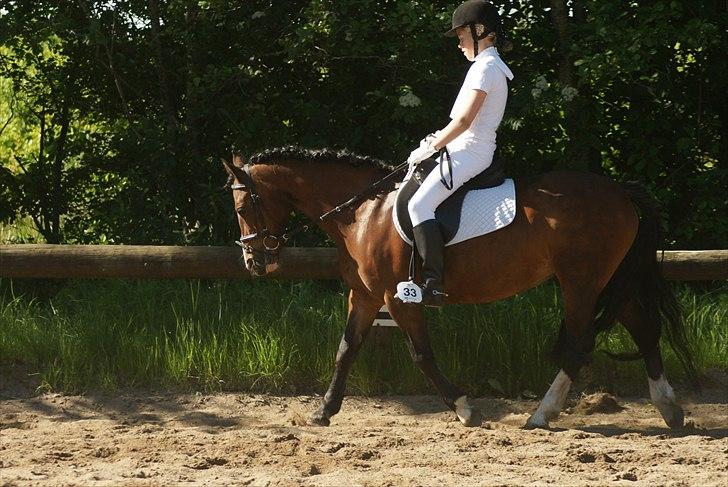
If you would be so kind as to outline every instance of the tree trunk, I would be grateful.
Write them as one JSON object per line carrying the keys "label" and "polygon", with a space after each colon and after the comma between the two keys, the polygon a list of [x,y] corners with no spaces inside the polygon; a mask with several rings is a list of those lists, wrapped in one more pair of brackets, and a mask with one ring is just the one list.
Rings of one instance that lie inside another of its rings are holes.
{"label": "tree trunk", "polygon": [[70,116],[68,103],[64,98],[61,113],[60,128],[60,132],[55,145],[55,154],[53,165],[51,187],[50,216],[49,220],[50,234],[50,238],[46,237],[48,243],[60,243],[61,236],[60,225],[60,219],[61,215],[64,211],[63,184],[63,169],[65,158],[65,148],[67,140],[70,123]]}
{"label": "tree trunk", "polygon": [[188,160],[197,162],[201,159],[200,134],[201,108],[198,93],[199,87],[197,83],[201,82],[200,58],[196,33],[199,10],[198,1],[188,1],[185,18],[186,22],[186,33],[185,37],[186,51],[186,77],[185,136]]}
{"label": "tree trunk", "polygon": [[46,125],[46,111],[42,110],[38,115],[40,124],[39,145],[37,164],[38,170],[34,173],[40,176],[36,179],[34,176],[31,180],[31,185],[35,186],[25,193],[30,195],[30,199],[37,200],[31,203],[37,204],[34,212],[29,208],[36,226],[41,234],[48,243],[55,243],[53,237],[49,222],[51,213],[50,206],[52,204],[52,192],[50,189],[50,178],[45,167],[45,145],[47,128]]}
{"label": "tree trunk", "polygon": [[197,42],[195,30],[199,13],[199,9],[197,1],[188,1],[186,12],[186,34],[185,38],[186,46],[186,69],[187,73],[186,86],[186,100],[187,104],[185,113],[186,129],[187,133],[186,138],[192,157],[196,158],[200,156],[199,137],[200,132],[199,128],[200,112],[199,99],[197,93],[198,88],[195,83],[199,82],[201,75],[199,71]]}
{"label": "tree trunk", "polygon": [[551,15],[553,24],[556,30],[558,41],[558,48],[560,57],[558,73],[559,81],[562,87],[572,86],[572,68],[569,56],[570,40],[569,23],[565,0],[551,0]]}
{"label": "tree trunk", "polygon": [[176,111],[171,92],[169,86],[166,65],[161,39],[159,4],[158,0],[149,0],[149,11],[152,36],[151,43],[156,59],[156,67],[159,86],[162,109],[166,122],[166,131],[167,141],[171,150],[177,139],[177,126]]}
{"label": "tree trunk", "polygon": [[603,172],[601,165],[601,155],[598,141],[594,140],[596,120],[596,105],[586,83],[580,83],[578,77],[574,72],[572,58],[570,52],[573,40],[573,29],[586,22],[586,10],[583,2],[574,0],[571,4],[574,14],[574,19],[570,21],[565,0],[551,0],[551,17],[557,35],[559,56],[558,77],[561,89],[568,88],[577,88],[578,92],[571,101],[564,100],[565,110],[565,124],[570,143],[565,154],[568,166],[599,174]]}
{"label": "tree trunk", "polygon": [[[199,7],[197,0],[187,0],[185,15],[185,67],[186,73],[184,118],[184,155],[178,158],[178,164],[180,164],[181,174],[186,174],[187,193],[191,195],[196,194],[195,182],[199,180],[199,163],[202,159],[201,138],[201,124],[203,107],[201,106],[199,92],[202,75],[200,68],[199,39],[197,38],[198,18],[200,14]],[[182,231],[185,235],[202,217],[201,213],[205,210],[197,207],[197,198],[188,198],[179,201],[184,207],[184,219]]]}

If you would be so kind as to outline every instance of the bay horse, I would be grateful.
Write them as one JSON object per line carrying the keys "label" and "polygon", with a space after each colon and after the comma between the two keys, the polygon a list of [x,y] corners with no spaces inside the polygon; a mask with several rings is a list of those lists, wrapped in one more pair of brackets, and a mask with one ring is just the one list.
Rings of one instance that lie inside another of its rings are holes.
{"label": "bay horse", "polygon": [[[485,303],[506,298],[556,277],[563,296],[564,315],[553,356],[561,370],[524,428],[547,428],[563,407],[570,386],[594,349],[596,334],[619,320],[631,335],[646,366],[651,398],[667,425],[674,428],[682,427],[685,416],[663,371],[659,340],[663,323],[672,346],[692,380],[696,374],[683,329],[679,305],[661,275],[656,258],[660,228],[655,204],[642,187],[634,183],[618,183],[604,177],[586,173],[559,171],[516,180],[516,219],[505,228],[445,248],[445,281],[446,303]],[[266,150],[246,160],[234,154],[232,163],[223,160],[241,233],[244,265],[253,275],[264,276],[275,264],[278,247],[286,240],[285,227],[292,212],[299,212],[315,222],[337,244],[341,276],[349,288],[347,323],[336,356],[333,377],[320,408],[311,415],[310,423],[327,426],[341,408],[347,375],[383,303],[406,336],[412,359],[465,426],[478,426],[483,418],[464,393],[444,376],[437,365],[421,307],[395,300],[397,283],[408,279],[411,250],[393,227],[394,183],[350,206],[334,209],[391,170],[392,166],[375,159],[341,151],[287,147]]]}

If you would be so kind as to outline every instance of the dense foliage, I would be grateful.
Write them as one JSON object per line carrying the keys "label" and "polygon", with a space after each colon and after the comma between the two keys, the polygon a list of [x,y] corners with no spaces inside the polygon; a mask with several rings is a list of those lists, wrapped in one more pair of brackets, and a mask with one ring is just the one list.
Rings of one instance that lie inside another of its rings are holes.
{"label": "dense foliage", "polygon": [[[0,0],[0,222],[29,217],[47,242],[182,243],[219,243],[230,239],[235,228],[228,195],[219,191],[225,178],[218,161],[234,147],[249,154],[263,148],[294,143],[311,147],[344,147],[394,161],[401,160],[423,135],[443,126],[467,64],[451,40],[442,36],[456,2],[370,0],[244,1],[202,0]],[[671,246],[683,248],[725,247],[728,236],[728,115],[726,41],[728,13],[725,1],[518,0],[500,2],[516,48],[504,57],[516,75],[499,139],[500,153],[514,176],[559,168],[585,169],[646,183],[662,202]]]}

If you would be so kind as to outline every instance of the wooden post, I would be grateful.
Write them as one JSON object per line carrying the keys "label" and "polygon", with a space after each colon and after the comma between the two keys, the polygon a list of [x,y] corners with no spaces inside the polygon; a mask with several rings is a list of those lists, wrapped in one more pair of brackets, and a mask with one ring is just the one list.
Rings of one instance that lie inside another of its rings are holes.
{"label": "wooden post", "polygon": [[664,260],[661,252],[657,252],[657,260],[662,263],[661,265],[664,277],[669,280],[688,281],[713,280],[721,280],[728,279],[728,250],[699,250],[689,251],[677,250],[675,251],[664,251]]}
{"label": "wooden post", "polygon": [[[0,245],[0,277],[25,278],[120,278],[153,279],[183,278],[188,279],[248,279],[252,277],[245,268],[242,262],[240,249],[236,247],[128,246],[80,245]],[[337,250],[333,248],[283,248],[280,257],[280,266],[266,277],[272,278],[305,279],[340,279],[338,265]]]}
{"label": "wooden post", "polygon": [[[133,246],[75,245],[0,245],[0,278],[114,278],[159,279],[179,278],[190,279],[247,279],[252,278],[242,265],[240,248],[232,247]],[[657,258],[667,279],[684,281],[728,279],[728,250],[704,250],[700,251],[666,251],[662,262],[662,253],[658,251]],[[336,248],[292,248],[281,248],[280,265],[265,277],[288,279],[339,279],[338,254]]]}

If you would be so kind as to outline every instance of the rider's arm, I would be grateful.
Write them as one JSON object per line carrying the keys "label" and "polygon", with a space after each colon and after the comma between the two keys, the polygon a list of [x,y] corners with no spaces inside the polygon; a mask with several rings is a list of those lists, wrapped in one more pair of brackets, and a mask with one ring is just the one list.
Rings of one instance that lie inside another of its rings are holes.
{"label": "rider's arm", "polygon": [[449,124],[430,140],[430,146],[438,150],[445,146],[460,135],[469,128],[475,118],[486,98],[486,92],[476,89],[471,89],[467,94],[463,104],[463,108],[459,114],[453,118]]}

